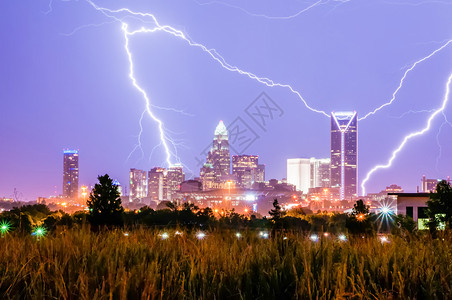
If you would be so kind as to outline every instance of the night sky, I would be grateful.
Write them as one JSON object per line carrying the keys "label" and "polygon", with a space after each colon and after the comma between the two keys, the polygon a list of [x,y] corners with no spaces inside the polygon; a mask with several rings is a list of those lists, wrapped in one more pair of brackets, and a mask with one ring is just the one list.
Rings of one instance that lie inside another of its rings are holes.
{"label": "night sky", "polygon": [[[20,200],[35,200],[37,196],[51,196],[62,192],[63,148],[80,149],[80,184],[93,185],[98,175],[107,173],[127,186],[129,168],[150,169],[155,166],[165,166],[165,154],[159,144],[157,125],[147,116],[143,117],[142,152],[136,147],[144,105],[143,97],[133,86],[128,76],[129,66],[120,23],[108,18],[85,1],[32,1],[6,0],[1,3],[0,60],[0,197],[10,197],[15,187],[22,195]],[[126,6],[133,10],[153,13],[161,23],[179,29],[193,40],[217,51],[229,64],[277,82],[290,85],[301,94],[311,107],[328,112],[356,110],[361,117],[390,99],[406,69],[417,60],[426,56],[452,38],[452,1],[385,1],[377,0],[323,1],[292,18],[279,18],[295,15],[317,1],[213,1],[203,5],[193,0],[163,1],[97,1],[98,5],[114,9]],[[201,153],[211,143],[216,125],[221,119],[227,125],[239,120],[254,132],[253,142],[242,153],[258,154],[260,163],[266,164],[266,179],[286,177],[286,158],[308,157],[329,158],[330,136],[330,120],[323,115],[309,111],[297,97],[286,88],[268,87],[245,76],[226,70],[204,52],[175,37],[161,32],[129,37],[138,84],[148,93],[153,104],[183,112],[152,108],[177,145],[177,155],[186,168],[187,178],[200,175],[197,159],[206,159]],[[425,126],[429,112],[403,114],[409,111],[430,110],[441,106],[447,79],[452,69],[452,43],[431,58],[421,63],[408,75],[393,104],[359,123],[359,158],[358,173],[360,180],[376,164],[385,163],[406,134]],[[409,142],[390,169],[378,171],[368,183],[367,192],[378,192],[394,182],[408,191],[415,191],[422,176],[440,178],[452,174],[452,127],[444,124],[444,116],[439,116],[428,133]],[[261,128],[247,113],[247,108],[264,92],[279,109]],[[132,18],[126,20],[135,29],[147,24]],[[443,112],[452,122],[452,104]]]}

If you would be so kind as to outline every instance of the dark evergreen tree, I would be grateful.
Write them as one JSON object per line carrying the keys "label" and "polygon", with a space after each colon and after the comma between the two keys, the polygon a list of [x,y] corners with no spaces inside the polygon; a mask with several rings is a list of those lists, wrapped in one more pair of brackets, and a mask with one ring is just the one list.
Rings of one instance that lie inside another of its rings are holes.
{"label": "dark evergreen tree", "polygon": [[269,211],[270,216],[273,217],[270,219],[276,222],[277,221],[285,215],[285,213],[282,209],[277,199],[274,199],[273,206],[274,208]]}
{"label": "dark evergreen tree", "polygon": [[121,203],[120,194],[116,185],[113,185],[113,180],[106,174],[98,177],[99,182],[94,187],[87,202],[87,204],[89,211],[88,219],[92,226],[97,229],[101,226],[123,226],[123,214],[124,210]]}

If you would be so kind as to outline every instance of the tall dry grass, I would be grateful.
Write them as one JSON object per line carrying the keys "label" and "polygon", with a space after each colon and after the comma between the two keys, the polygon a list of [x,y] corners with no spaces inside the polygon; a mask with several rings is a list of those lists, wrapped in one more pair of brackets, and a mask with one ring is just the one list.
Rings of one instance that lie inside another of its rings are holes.
{"label": "tall dry grass", "polygon": [[84,229],[57,232],[39,240],[34,237],[8,235],[0,239],[0,299],[241,299],[289,299],[293,298],[310,299],[404,299],[410,298],[425,299],[452,299],[452,235],[447,235],[444,239],[432,240],[427,236],[408,240],[392,236],[390,243],[383,244],[376,238],[360,239],[340,242],[332,237],[322,239],[315,243],[301,234],[286,234],[287,240],[281,235],[261,240],[256,232],[244,232],[242,238],[238,239],[234,232],[220,231],[208,233],[204,240],[197,240],[193,233],[187,232],[177,238],[171,230],[169,239],[162,240],[158,231],[146,229],[135,229],[125,236],[121,230],[96,234]]}

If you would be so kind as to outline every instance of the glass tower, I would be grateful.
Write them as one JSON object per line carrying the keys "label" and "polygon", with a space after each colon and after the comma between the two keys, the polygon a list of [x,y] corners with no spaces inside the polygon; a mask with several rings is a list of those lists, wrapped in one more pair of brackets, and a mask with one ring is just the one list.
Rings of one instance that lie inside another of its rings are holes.
{"label": "glass tower", "polygon": [[63,152],[64,156],[63,161],[63,197],[71,198],[74,199],[78,198],[79,173],[79,154],[77,150],[64,150]]}
{"label": "glass tower", "polygon": [[357,112],[333,112],[331,115],[331,187],[340,187],[340,199],[350,199],[357,196],[357,158],[358,154],[357,133]]}

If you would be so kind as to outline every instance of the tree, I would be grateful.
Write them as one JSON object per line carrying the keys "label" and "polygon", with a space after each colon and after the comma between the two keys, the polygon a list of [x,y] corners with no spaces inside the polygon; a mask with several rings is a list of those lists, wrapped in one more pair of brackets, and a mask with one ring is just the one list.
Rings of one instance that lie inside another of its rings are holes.
{"label": "tree", "polygon": [[277,221],[285,215],[285,212],[284,212],[279,204],[277,199],[274,199],[273,206],[274,208],[269,211],[269,213],[272,217],[271,219],[276,222]]}
{"label": "tree", "polygon": [[369,207],[365,205],[363,200],[358,200],[354,206],[352,212],[348,217],[346,221],[346,227],[351,234],[371,234],[373,230],[372,229],[372,225],[369,212]]}
{"label": "tree", "polygon": [[113,185],[113,181],[107,173],[103,176],[98,176],[99,183],[97,183],[91,193],[87,204],[89,211],[88,219],[91,224],[98,227],[103,225],[110,226],[123,226],[123,214],[124,210],[121,204],[120,194],[116,185]]}
{"label": "tree", "polygon": [[436,189],[436,193],[430,193],[430,198],[427,202],[428,209],[427,207],[426,213],[429,219],[428,225],[431,232],[433,233],[437,228],[440,222],[444,222],[444,223],[448,229],[452,229],[452,188],[448,182],[442,179],[437,185]]}

